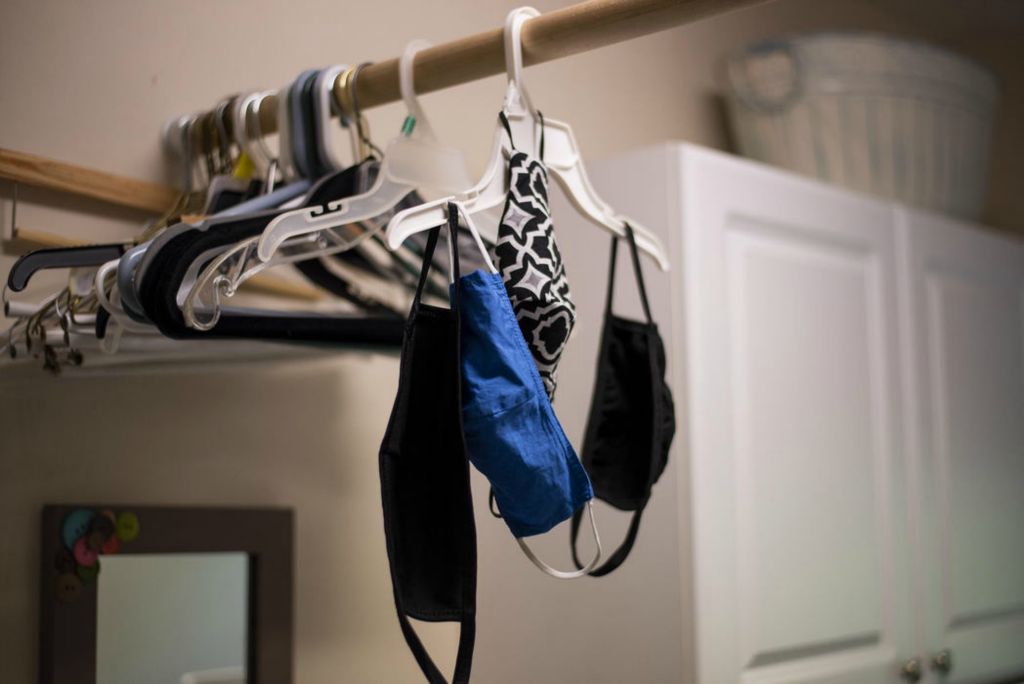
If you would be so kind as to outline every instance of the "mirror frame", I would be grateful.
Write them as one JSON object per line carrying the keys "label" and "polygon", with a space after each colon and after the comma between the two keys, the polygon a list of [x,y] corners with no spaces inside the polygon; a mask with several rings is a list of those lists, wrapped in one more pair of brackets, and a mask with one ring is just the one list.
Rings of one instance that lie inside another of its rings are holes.
{"label": "mirror frame", "polygon": [[133,541],[122,544],[117,555],[243,552],[248,556],[247,681],[289,684],[293,681],[294,515],[290,508],[159,507],[128,505],[63,504],[45,506],[42,512],[39,679],[42,684],[96,684],[97,629],[97,580],[84,584],[80,597],[69,603],[57,599],[55,558],[63,547],[61,533],[64,520],[75,509],[129,511],[138,515],[140,533]]}

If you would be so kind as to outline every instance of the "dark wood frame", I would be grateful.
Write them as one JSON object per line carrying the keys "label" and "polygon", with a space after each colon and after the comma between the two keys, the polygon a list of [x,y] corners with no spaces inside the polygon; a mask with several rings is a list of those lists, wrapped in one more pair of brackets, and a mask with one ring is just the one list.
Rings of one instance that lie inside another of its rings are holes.
{"label": "dark wood frame", "polygon": [[122,545],[119,555],[132,554],[243,552],[249,556],[248,594],[247,681],[254,683],[290,684],[293,680],[293,603],[294,515],[291,509],[244,508],[161,507],[83,504],[79,505],[49,505],[44,507],[42,518],[40,594],[40,639],[39,682],[43,684],[96,684],[97,582],[86,584],[79,599],[69,603],[60,602],[55,595],[57,572],[53,561],[62,544],[60,533],[64,518],[74,509],[133,511],[140,520],[140,535],[131,542]]}

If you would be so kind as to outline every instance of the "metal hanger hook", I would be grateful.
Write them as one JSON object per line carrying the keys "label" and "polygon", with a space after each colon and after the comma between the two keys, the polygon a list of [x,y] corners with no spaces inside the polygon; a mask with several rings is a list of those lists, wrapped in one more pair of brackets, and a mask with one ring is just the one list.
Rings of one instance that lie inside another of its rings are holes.
{"label": "metal hanger hook", "polygon": [[[348,77],[347,88],[355,125],[361,143],[379,159],[383,159],[383,152],[372,141],[369,136],[368,124],[363,115],[358,100],[357,80],[359,75],[364,68],[371,66],[373,62],[363,62],[352,69]],[[371,155],[365,153],[364,158]]]}

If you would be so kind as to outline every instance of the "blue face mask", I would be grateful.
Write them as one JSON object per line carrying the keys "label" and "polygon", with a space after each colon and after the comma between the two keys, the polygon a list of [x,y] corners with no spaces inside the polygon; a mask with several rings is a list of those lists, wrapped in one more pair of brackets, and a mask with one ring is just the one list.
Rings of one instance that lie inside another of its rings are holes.
{"label": "blue face mask", "polygon": [[[594,517],[589,503],[593,496],[590,480],[553,411],[535,363],[518,324],[500,274],[478,270],[460,279],[462,395],[464,436],[469,459],[489,480],[502,517],[530,560],[547,573],[562,578],[582,576],[599,560],[601,544],[597,542],[597,557],[581,572],[560,572],[549,567],[536,558],[521,538],[545,533],[587,504],[592,526]],[[457,222],[457,206],[449,203],[449,223]]]}

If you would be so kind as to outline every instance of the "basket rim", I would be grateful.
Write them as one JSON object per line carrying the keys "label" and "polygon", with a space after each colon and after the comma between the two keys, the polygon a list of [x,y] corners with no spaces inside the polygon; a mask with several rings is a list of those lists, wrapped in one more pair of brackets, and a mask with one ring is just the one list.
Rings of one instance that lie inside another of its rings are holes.
{"label": "basket rim", "polygon": [[998,97],[1003,90],[1001,80],[992,68],[986,64],[929,40],[917,37],[892,34],[876,31],[838,31],[797,32],[785,33],[772,37],[766,37],[747,44],[724,55],[723,63],[741,61],[754,55],[758,52],[785,45],[796,47],[802,42],[835,39],[853,42],[898,44],[902,47],[917,49],[957,61],[969,69],[977,72],[978,76],[987,82],[982,87],[990,90],[993,97]]}

